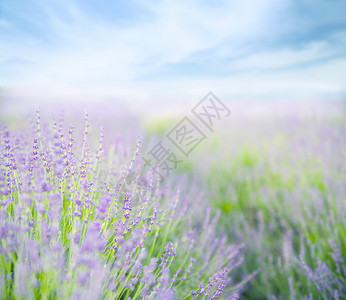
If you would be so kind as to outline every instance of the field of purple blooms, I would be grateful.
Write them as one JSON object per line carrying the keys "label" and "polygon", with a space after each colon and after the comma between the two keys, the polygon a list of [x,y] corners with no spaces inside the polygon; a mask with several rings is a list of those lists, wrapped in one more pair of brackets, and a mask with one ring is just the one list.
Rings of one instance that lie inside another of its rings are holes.
{"label": "field of purple blooms", "polygon": [[83,126],[75,126],[61,116],[52,119],[42,118],[38,109],[35,118],[11,121],[12,126],[1,125],[0,136],[0,299],[191,299],[216,299],[223,295],[228,299],[237,296],[246,281],[251,279],[251,275],[244,276],[241,280],[233,281],[234,271],[243,262],[242,243],[230,243],[224,230],[217,229],[220,215],[210,208],[203,188],[183,178],[172,178],[161,184],[155,173],[150,171],[145,174],[146,185],[132,184],[129,178],[134,174],[141,174],[143,167],[139,156],[141,149],[141,137],[133,138],[130,133],[127,137],[124,128],[118,128],[119,132],[114,132],[114,127],[96,129],[89,121],[86,113]]}
{"label": "field of purple blooms", "polygon": [[156,140],[163,138],[175,122],[175,117],[169,122],[164,118],[149,125],[137,122],[136,118],[106,115],[99,120],[88,116],[50,116],[42,111],[20,120],[4,118],[0,131],[0,299],[249,299],[346,299],[346,110],[343,104],[323,105],[311,113],[302,112],[300,107],[293,109],[282,108],[269,114],[252,114],[237,110],[186,159],[180,164],[177,171],[162,182],[155,171],[144,167],[142,157]]}

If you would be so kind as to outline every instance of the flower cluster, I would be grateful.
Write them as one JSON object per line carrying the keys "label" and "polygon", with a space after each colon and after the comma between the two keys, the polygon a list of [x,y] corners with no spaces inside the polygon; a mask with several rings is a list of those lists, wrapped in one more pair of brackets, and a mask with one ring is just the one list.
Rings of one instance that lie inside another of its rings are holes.
{"label": "flower cluster", "polygon": [[142,174],[151,193],[131,205],[136,188],[126,184],[126,180],[135,167],[140,172],[142,163],[137,160],[141,145],[139,138],[132,158],[125,152],[118,151],[104,133],[106,129],[102,128],[98,138],[93,137],[87,113],[84,128],[78,136],[79,128],[71,125],[67,127],[62,119],[53,122],[51,126],[42,122],[38,110],[36,120],[33,127],[27,126],[11,133],[6,127],[1,127],[0,136],[0,296],[7,299],[153,299],[189,299],[198,297],[216,299],[228,288],[233,291],[235,287],[227,284],[230,278],[230,270],[241,264],[240,245],[228,243],[223,232],[216,232],[216,225],[218,218],[208,206],[202,195],[198,195],[201,187],[191,188],[192,184],[185,184],[185,178],[162,185],[153,173]]}

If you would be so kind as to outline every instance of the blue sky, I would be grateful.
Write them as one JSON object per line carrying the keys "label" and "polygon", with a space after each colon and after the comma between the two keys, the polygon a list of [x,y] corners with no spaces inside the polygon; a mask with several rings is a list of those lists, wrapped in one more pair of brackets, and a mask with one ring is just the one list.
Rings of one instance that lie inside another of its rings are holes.
{"label": "blue sky", "polygon": [[71,94],[101,95],[136,99],[170,99],[201,96],[211,90],[222,98],[241,99],[323,98],[329,99],[346,97],[346,0],[281,0],[179,1],[139,1],[43,0],[0,0],[0,88],[12,91],[40,91]]}

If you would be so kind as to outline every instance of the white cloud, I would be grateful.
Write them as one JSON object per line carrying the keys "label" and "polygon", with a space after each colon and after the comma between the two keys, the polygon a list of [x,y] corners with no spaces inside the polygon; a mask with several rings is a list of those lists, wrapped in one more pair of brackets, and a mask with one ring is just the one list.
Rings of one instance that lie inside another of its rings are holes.
{"label": "white cloud", "polygon": [[[92,16],[87,15],[76,6],[65,2],[65,16],[61,16],[61,12],[45,5],[45,11],[49,18],[49,24],[44,25],[50,28],[52,36],[57,39],[56,47],[42,47],[41,43],[37,43],[33,40],[19,41],[8,48],[11,56],[27,60],[36,65],[34,70],[24,67],[20,77],[27,83],[38,84],[53,83],[57,84],[98,83],[124,82],[135,78],[168,63],[178,63],[194,53],[209,48],[214,47],[228,39],[232,41],[246,39],[266,29],[270,25],[262,20],[268,20],[267,14],[274,14],[278,1],[266,0],[264,1],[242,1],[228,2],[216,7],[208,5],[200,6],[200,2],[161,1],[154,4],[141,3],[154,16],[152,20],[126,28],[120,28],[110,23],[95,23]],[[67,14],[69,21],[65,21]]]}
{"label": "white cloud", "polygon": [[[300,49],[281,49],[274,51],[268,51],[251,55],[243,59],[240,59],[229,65],[229,68],[233,70],[238,69],[240,70],[249,68],[254,69],[274,69],[288,67],[292,66],[296,66],[303,63],[313,62],[315,60],[319,60],[328,58],[332,57],[337,54],[340,54],[340,48],[335,49],[330,43],[323,41],[310,43],[309,44]],[[346,42],[344,46],[346,48]]]}
{"label": "white cloud", "polygon": [[[231,75],[226,73],[217,77],[206,74],[188,79],[178,77],[174,79],[156,81],[138,80],[159,71],[166,65],[187,62],[197,53],[213,49],[213,61],[227,71],[239,71],[259,69],[275,69],[333,56],[337,51],[333,47],[333,41],[318,41],[297,49],[276,47],[278,50],[263,50],[261,41],[276,40],[288,27],[280,27],[280,18],[287,15],[292,2],[288,0],[226,1],[211,4],[207,1],[137,1],[150,17],[128,25],[119,26],[116,22],[96,19],[92,13],[69,1],[64,1],[58,9],[41,0],[41,9],[49,23],[29,15],[27,20],[39,26],[44,26],[49,36],[49,43],[39,37],[22,35],[0,42],[0,64],[11,70],[13,75],[0,71],[0,79],[3,85],[11,87],[46,87],[45,92],[60,89],[58,93],[64,94],[74,88],[70,95],[95,96],[99,93],[105,96],[120,96],[126,98],[171,98],[185,96],[195,97],[209,90],[213,90],[226,97],[243,95],[250,97],[256,97],[276,93],[293,93],[302,94],[304,90],[314,93],[340,93],[346,88],[346,82],[342,79],[341,68],[346,62],[342,59],[327,62],[323,65],[312,66],[303,70],[288,70],[265,74],[246,73]],[[262,49],[256,53],[230,63],[227,57],[240,54],[247,46]],[[27,63],[14,66],[11,60],[27,61]],[[342,34],[334,38],[339,42],[346,36]]]}

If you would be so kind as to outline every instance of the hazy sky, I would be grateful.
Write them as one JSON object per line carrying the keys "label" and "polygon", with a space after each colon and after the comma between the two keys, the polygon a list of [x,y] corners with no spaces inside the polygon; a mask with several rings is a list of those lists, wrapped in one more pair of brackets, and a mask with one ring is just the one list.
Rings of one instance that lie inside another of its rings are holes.
{"label": "hazy sky", "polygon": [[170,99],[203,96],[210,90],[224,98],[268,99],[287,98],[337,98],[346,97],[346,0],[283,0],[177,1],[146,1],[36,0],[0,0],[0,87],[11,90],[36,91],[51,93],[84,93],[88,95],[102,95],[109,97]]}

